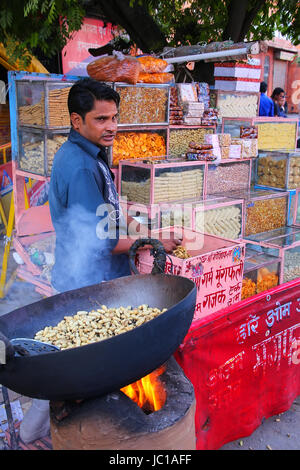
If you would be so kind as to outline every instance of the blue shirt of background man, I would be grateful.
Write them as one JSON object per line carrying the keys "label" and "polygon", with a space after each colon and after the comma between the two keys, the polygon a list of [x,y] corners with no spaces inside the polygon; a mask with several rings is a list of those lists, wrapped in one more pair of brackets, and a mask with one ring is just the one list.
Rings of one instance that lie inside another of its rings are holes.
{"label": "blue shirt of background man", "polygon": [[265,93],[261,93],[260,96],[259,115],[259,116],[263,116],[274,117],[274,104],[272,99],[268,97]]}
{"label": "blue shirt of background man", "polygon": [[284,107],[280,107],[277,103],[274,103],[274,116],[279,117],[285,117],[286,119],[287,115],[285,111]]}
{"label": "blue shirt of background man", "polygon": [[[55,155],[51,176],[49,194],[49,202],[52,221],[56,234],[55,262],[52,272],[52,286],[60,292],[94,284],[130,274],[128,254],[113,255],[112,251],[118,243],[119,235],[119,228],[118,223],[113,238],[98,238],[95,228],[102,223],[104,227],[102,233],[108,230],[108,224],[104,225],[108,218],[108,211],[95,215],[99,206],[108,203],[105,190],[106,180],[97,159],[107,162],[107,157],[104,151],[81,135],[72,128],[68,140],[61,147]],[[109,176],[113,185],[112,177],[109,170]]]}

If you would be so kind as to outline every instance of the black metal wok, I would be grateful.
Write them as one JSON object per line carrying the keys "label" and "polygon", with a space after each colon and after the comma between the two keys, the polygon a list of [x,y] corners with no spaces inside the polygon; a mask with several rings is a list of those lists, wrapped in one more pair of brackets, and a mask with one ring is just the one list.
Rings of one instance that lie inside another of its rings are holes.
{"label": "black metal wok", "polygon": [[34,338],[36,332],[46,326],[54,326],[66,315],[73,315],[79,310],[90,310],[104,304],[110,307],[147,305],[160,308],[169,308],[166,312],[152,320],[126,333],[95,343],[67,350],[38,355],[9,358],[5,364],[0,366],[0,383],[12,390],[28,397],[53,400],[71,400],[89,398],[103,395],[119,389],[137,380],[151,372],[168,360],[183,340],[192,322],[196,300],[196,288],[193,282],[183,277],[161,274],[149,274],[124,277],[103,283],[59,294],[21,308],[0,317],[0,331],[8,340],[18,337]]}

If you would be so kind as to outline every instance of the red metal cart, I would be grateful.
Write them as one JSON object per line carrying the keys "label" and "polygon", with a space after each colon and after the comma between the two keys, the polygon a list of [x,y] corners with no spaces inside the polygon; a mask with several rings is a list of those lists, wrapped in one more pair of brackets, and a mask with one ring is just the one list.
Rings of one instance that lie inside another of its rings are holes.
{"label": "red metal cart", "polygon": [[214,450],[231,441],[250,435],[261,423],[263,419],[288,410],[300,392],[300,278],[259,294],[199,320],[194,321],[183,343],[176,352],[175,357],[194,386],[197,406],[195,420],[197,444],[197,450]]}

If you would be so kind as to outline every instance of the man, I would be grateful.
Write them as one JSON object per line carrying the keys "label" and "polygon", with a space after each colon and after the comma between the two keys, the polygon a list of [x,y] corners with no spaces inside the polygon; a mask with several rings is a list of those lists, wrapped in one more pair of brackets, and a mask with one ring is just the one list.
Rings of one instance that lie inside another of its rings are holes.
{"label": "man", "polygon": [[[60,292],[94,284],[130,274],[127,252],[136,238],[121,237],[122,227],[117,193],[113,181],[113,176],[109,168],[105,147],[112,146],[117,130],[117,122],[119,95],[111,87],[86,77],[73,85],[69,93],[68,104],[72,128],[68,139],[56,153],[51,175],[49,195],[50,212],[56,235],[55,264],[52,271],[52,283],[54,288]],[[47,400],[33,400],[32,406],[25,416],[20,428],[20,437],[26,444],[45,435],[50,431],[49,404]],[[181,241],[173,239],[162,241],[167,252],[172,252]]]}
{"label": "man", "polygon": [[[77,82],[70,90],[68,104],[72,128],[67,142],[62,145],[55,157],[50,182],[49,201],[52,221],[56,232],[56,241],[55,264],[52,271],[52,285],[59,292],[94,284],[130,274],[127,253],[135,238],[120,238],[120,231],[125,233],[126,227],[122,227],[117,193],[113,181],[113,176],[109,168],[105,147],[111,147],[116,136],[119,99],[118,93],[108,86],[87,77]],[[172,251],[180,241],[164,241],[166,251]]]}
{"label": "man", "polygon": [[266,95],[267,88],[267,84],[263,81],[260,85],[260,99],[259,112],[259,116],[264,116],[273,117],[274,115],[274,105],[273,100]]}

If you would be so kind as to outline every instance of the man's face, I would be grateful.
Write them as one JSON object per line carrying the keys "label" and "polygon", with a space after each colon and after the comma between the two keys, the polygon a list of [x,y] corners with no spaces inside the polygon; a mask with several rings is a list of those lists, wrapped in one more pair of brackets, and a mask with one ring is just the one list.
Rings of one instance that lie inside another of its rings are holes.
{"label": "man's face", "polygon": [[114,101],[103,101],[95,100],[93,109],[87,113],[84,120],[82,118],[78,113],[71,113],[71,121],[74,129],[84,137],[98,146],[112,146],[117,130],[117,116],[118,112],[117,107]]}
{"label": "man's face", "polygon": [[279,106],[284,106],[285,102],[285,95],[284,93],[280,93],[278,96],[278,102]]}

